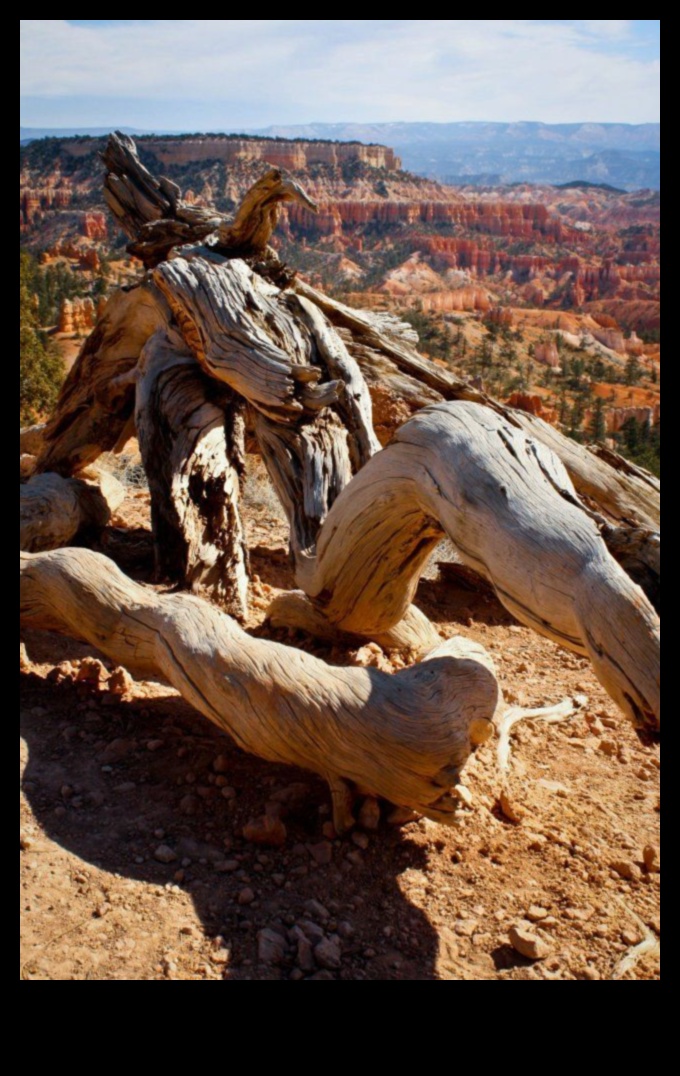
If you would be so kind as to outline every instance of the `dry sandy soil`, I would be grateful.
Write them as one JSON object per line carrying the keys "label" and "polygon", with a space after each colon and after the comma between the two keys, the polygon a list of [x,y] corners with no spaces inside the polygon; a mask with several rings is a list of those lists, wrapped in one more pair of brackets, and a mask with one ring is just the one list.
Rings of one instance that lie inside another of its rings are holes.
{"label": "dry sandy soil", "polygon": [[[502,806],[495,744],[482,747],[465,772],[471,800],[454,829],[419,820],[399,828],[382,821],[378,830],[357,829],[348,839],[333,839],[327,788],[317,777],[244,754],[167,686],[136,681],[126,695],[115,694],[106,682],[73,681],[88,647],[48,633],[27,632],[22,671],[21,909],[23,919],[21,973],[22,979],[210,979],[226,981],[249,979],[659,979],[659,748],[642,745],[582,660],[517,625],[490,594],[481,596],[440,580],[435,568],[422,582],[416,600],[446,637],[458,633],[477,639],[493,652],[507,697],[524,705],[543,705],[573,694],[588,695],[589,703],[566,724],[521,723],[513,737],[512,769]],[[274,637],[261,621],[273,591],[292,586],[279,511],[260,483],[251,484],[248,518],[254,571],[252,631]],[[131,490],[120,519],[102,537],[102,548],[138,579],[151,579],[147,493]],[[244,840],[243,827],[275,804],[282,813],[288,836],[281,847],[265,847]],[[509,941],[516,925],[534,937],[540,959],[527,959]],[[285,636],[337,664],[362,658]],[[627,972],[619,963],[644,938],[647,950]]]}

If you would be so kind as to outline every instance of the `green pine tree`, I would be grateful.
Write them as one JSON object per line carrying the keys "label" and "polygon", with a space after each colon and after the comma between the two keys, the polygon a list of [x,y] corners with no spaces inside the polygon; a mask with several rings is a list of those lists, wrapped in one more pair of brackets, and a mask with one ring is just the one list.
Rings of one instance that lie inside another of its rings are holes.
{"label": "green pine tree", "polygon": [[39,295],[35,287],[40,275],[36,262],[28,255],[22,252],[20,260],[20,423],[26,424],[36,421],[39,415],[49,411],[55,403],[64,374],[63,362],[56,348],[40,329],[36,309],[35,295]]}
{"label": "green pine tree", "polygon": [[605,407],[604,401],[601,397],[597,397],[593,409],[588,429],[589,440],[593,442],[599,442],[604,440],[607,432]]}

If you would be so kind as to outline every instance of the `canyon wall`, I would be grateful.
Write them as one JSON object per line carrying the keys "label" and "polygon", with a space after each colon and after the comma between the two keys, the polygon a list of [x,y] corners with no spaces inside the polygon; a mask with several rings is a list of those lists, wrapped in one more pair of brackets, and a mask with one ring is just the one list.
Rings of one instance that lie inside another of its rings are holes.
{"label": "canyon wall", "polygon": [[[164,167],[207,161],[219,161],[229,165],[261,161],[293,171],[301,171],[316,163],[338,166],[351,161],[359,160],[370,167],[395,171],[401,169],[401,162],[392,149],[382,145],[371,145],[354,142],[345,143],[234,138],[204,136],[190,137],[179,139],[145,138],[138,139],[139,147],[150,151]],[[62,151],[76,157],[91,153],[91,141],[68,140],[62,143]]]}

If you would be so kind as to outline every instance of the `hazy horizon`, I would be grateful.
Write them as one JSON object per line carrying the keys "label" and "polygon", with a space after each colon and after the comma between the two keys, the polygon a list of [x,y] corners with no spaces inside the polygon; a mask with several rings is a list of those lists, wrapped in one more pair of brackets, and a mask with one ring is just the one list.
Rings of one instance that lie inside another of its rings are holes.
{"label": "hazy horizon", "polygon": [[284,125],[419,122],[657,123],[659,119],[659,20],[21,20],[21,126],[37,128],[123,126],[166,131],[231,131]]}

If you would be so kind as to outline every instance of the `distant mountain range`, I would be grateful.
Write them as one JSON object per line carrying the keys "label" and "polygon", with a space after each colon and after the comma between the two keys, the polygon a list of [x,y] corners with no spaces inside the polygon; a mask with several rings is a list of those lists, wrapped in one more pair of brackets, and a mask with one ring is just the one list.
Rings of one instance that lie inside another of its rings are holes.
{"label": "distant mountain range", "polygon": [[[294,139],[315,139],[386,144],[396,150],[407,170],[448,183],[488,185],[523,182],[556,184],[577,180],[608,184],[627,190],[660,187],[660,124],[569,124],[465,122],[455,123],[400,123],[277,125],[235,133]],[[25,142],[44,137],[102,136],[112,128],[20,128],[20,141]],[[132,128],[120,128],[127,134],[153,133]],[[234,131],[225,126],[225,134]],[[156,130],[156,134],[174,133]]]}

